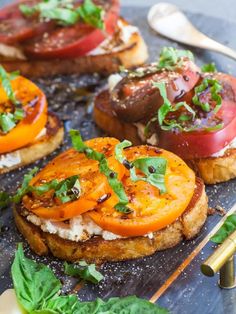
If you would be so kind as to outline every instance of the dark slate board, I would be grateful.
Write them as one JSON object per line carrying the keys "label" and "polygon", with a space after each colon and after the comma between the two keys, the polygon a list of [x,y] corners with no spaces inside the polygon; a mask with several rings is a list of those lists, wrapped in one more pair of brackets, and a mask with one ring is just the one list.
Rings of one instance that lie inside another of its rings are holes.
{"label": "dark slate board", "polygon": [[[158,252],[152,256],[141,259],[119,263],[108,263],[100,267],[105,279],[98,286],[86,284],[78,292],[78,296],[83,300],[92,300],[98,297],[107,298],[111,296],[123,296],[132,294],[155,301],[154,294],[177,269],[222,218],[218,215],[209,216],[206,224],[197,238],[191,241],[186,241],[174,248],[162,252]],[[217,287],[217,276],[213,278],[204,277],[200,272],[200,264],[213,250],[212,243],[208,243],[192,262],[179,275],[166,291],[160,297],[157,303],[170,309],[172,313],[188,314],[193,313],[213,313],[217,314],[226,313],[236,313],[236,289],[228,291]],[[71,128],[79,128],[85,139],[91,138],[102,134],[93,123],[91,115],[92,110],[91,97],[82,96],[85,87],[91,92],[96,92],[105,81],[96,75],[91,77],[83,76],[59,77],[54,79],[38,80],[37,82],[45,91],[48,97],[50,108],[57,113],[64,122],[67,131]],[[24,241],[15,228],[10,207],[3,212],[2,218],[6,229],[0,236],[0,293],[12,286],[10,275],[10,269],[17,242]],[[194,24],[207,34],[222,42],[236,49],[236,24],[230,23],[226,21],[197,14],[188,14]],[[126,8],[123,13],[133,24],[138,25],[150,49],[150,60],[155,60],[162,46],[167,45],[177,46],[176,44],[158,36],[150,30],[146,22],[146,16],[148,9]],[[236,179],[226,183],[207,187],[207,193],[209,197],[211,208],[221,204],[228,211],[236,201]],[[193,51],[199,64],[215,61],[218,69],[236,75],[235,62],[215,53],[194,49]],[[51,257],[41,258],[32,253],[25,243],[26,252],[28,256],[49,265],[64,282],[64,292],[70,292],[76,283],[62,274],[62,262]],[[17,187],[23,176],[32,166],[1,176],[0,181],[0,189],[13,190]],[[59,149],[55,153],[36,164],[41,167],[63,149]],[[69,146],[68,136],[66,136],[64,149]]]}

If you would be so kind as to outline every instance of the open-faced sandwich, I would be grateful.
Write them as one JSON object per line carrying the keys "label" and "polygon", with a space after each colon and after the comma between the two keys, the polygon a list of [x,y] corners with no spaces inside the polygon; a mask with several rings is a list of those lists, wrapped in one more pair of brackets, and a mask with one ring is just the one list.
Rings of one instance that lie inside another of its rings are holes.
{"label": "open-faced sandwich", "polygon": [[54,114],[47,112],[47,101],[43,92],[32,82],[16,73],[7,73],[1,65],[0,68],[0,174],[10,171],[33,162],[53,152],[62,142],[64,133],[63,128],[58,118]]}
{"label": "open-faced sandwich", "polygon": [[0,61],[8,71],[20,70],[22,75],[34,77],[50,76],[59,74],[90,73],[98,72],[104,74],[117,72],[122,64],[128,68],[143,64],[146,60],[148,55],[146,46],[137,28],[128,24],[125,20],[119,17],[119,0],[74,0],[24,0],[5,7],[0,10]]}
{"label": "open-faced sandwich", "polygon": [[26,175],[22,184],[23,188],[19,188],[15,195],[7,198],[4,192],[5,202],[15,201],[14,212],[16,225],[28,242],[33,251],[40,255],[51,253],[55,256],[64,260],[73,261],[84,259],[90,261],[116,261],[136,258],[152,254],[156,251],[172,247],[180,242],[183,238],[190,239],[197,235],[207,218],[207,198],[202,180],[196,177],[194,173],[185,163],[182,159],[170,152],[153,146],[134,146],[128,141],[119,142],[116,138],[96,138],[83,142],[79,132],[72,130],[71,135],[74,147],[64,152],[51,161],[48,165],[35,175],[37,169]]}
{"label": "open-faced sandwich", "polygon": [[177,50],[173,48],[163,48],[158,62],[147,66],[138,68],[134,71],[126,71],[109,77],[109,89],[105,90],[98,94],[95,100],[94,117],[97,125],[110,135],[122,139],[127,138],[136,144],[145,143],[158,146],[173,152],[185,160],[207,184],[212,184],[225,181],[236,177],[236,78],[226,74],[216,72],[212,64],[205,66],[202,70],[194,63],[192,54],[188,51]]}

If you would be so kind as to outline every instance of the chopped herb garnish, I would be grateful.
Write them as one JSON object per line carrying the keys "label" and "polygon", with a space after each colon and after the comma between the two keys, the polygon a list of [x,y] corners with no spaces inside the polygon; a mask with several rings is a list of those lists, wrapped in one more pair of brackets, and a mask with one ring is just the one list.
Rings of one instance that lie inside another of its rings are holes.
{"label": "chopped herb garnish", "polygon": [[210,105],[208,102],[202,103],[199,97],[201,94],[202,93],[209,89],[211,94],[211,99],[215,101],[216,103],[216,105],[214,109],[214,113],[217,113],[220,108],[222,104],[222,99],[219,93],[222,89],[222,85],[216,80],[215,79],[205,78],[199,86],[195,87],[194,92],[195,90],[195,94],[192,100],[195,105],[200,106],[203,111],[209,112],[210,110]]}
{"label": "chopped herb garnish", "polygon": [[[152,82],[153,86],[159,89],[161,97],[163,98],[163,102],[162,106],[158,109],[157,113],[147,124],[145,128],[145,135],[147,136],[151,124],[157,120],[162,130],[170,131],[168,130],[178,129],[182,132],[191,132],[195,130],[199,129],[200,124],[185,125],[192,120],[194,122],[196,118],[197,112],[185,102],[181,102],[172,104],[168,99],[165,84],[164,82],[159,83],[155,82]],[[192,100],[195,105],[200,107],[203,111],[208,112],[211,110],[209,102],[204,103],[200,101],[199,96],[209,88],[211,95],[211,99],[215,101],[216,103],[212,113],[216,114],[221,107],[222,103],[221,97],[219,93],[222,87],[217,80],[207,78],[203,80],[201,85],[195,87],[195,94]],[[219,123],[215,125],[204,126],[204,131],[213,131],[221,129],[223,127],[223,123]],[[169,113],[178,111],[182,107],[186,108],[186,112],[181,114],[176,118],[172,118],[168,119],[167,116]]]}
{"label": "chopped herb garnish", "polygon": [[100,172],[104,174],[107,178],[109,184],[119,199],[119,203],[115,205],[115,209],[120,212],[129,214],[132,211],[125,205],[127,205],[129,201],[122,184],[118,179],[118,176],[116,172],[109,168],[107,160],[104,154],[97,152],[91,148],[86,145],[83,141],[79,131],[75,130],[70,130],[70,134],[72,142],[73,147],[78,151],[85,154],[90,159],[95,160],[99,162],[99,168]]}
{"label": "chopped herb garnish", "polygon": [[217,72],[217,70],[216,66],[214,62],[208,64],[204,64],[201,68],[201,71],[205,73],[213,73]]}
{"label": "chopped herb garnish", "polygon": [[194,57],[191,51],[187,50],[179,50],[172,47],[163,47],[160,54],[159,60],[157,66],[158,69],[166,69],[171,71],[177,69],[175,68],[181,67],[183,62],[183,58],[187,58],[192,61],[194,61]]}
{"label": "chopped herb garnish", "polygon": [[211,239],[211,241],[216,243],[221,244],[230,234],[236,230],[236,215],[235,213],[227,217],[225,221],[221,227]]}
{"label": "chopped herb garnish", "polygon": [[11,80],[15,79],[19,74],[19,72],[17,72],[7,73],[4,68],[0,65],[0,81],[1,85],[5,92],[6,92],[7,96],[12,103],[13,104],[15,105],[18,104],[16,97],[11,85]]}
{"label": "chopped herb garnish", "polygon": [[96,269],[96,265],[94,264],[88,264],[84,261],[81,261],[75,264],[68,264],[66,261],[64,264],[64,273],[70,276],[77,277],[82,280],[91,282],[95,284],[99,283],[103,278],[103,275],[99,272]]}
{"label": "chopped herb garnish", "polygon": [[[164,179],[166,171],[167,161],[165,158],[159,157],[151,157],[139,158],[131,162],[127,161],[123,154],[123,149],[128,147],[132,145],[131,141],[124,140],[124,141],[116,145],[115,152],[115,157],[120,163],[129,165],[130,174],[131,180],[135,182],[138,181],[145,181],[159,189],[161,194],[166,192],[166,188]],[[136,169],[139,169],[146,176],[137,176]]]}
{"label": "chopped herb garnish", "polygon": [[15,127],[18,121],[22,120],[24,117],[24,111],[22,108],[18,108],[20,104],[16,97],[12,87],[11,84],[11,80],[15,79],[19,74],[19,72],[17,72],[7,73],[4,68],[0,65],[0,81],[1,85],[7,96],[9,100],[15,107],[14,112],[0,112],[0,129],[3,133],[7,133]]}
{"label": "chopped herb garnish", "polygon": [[90,0],[86,0],[77,8],[74,7],[73,1],[69,0],[45,0],[32,6],[24,4],[20,4],[19,7],[20,11],[27,17],[31,17],[35,14],[39,14],[39,17],[44,20],[54,20],[60,25],[68,26],[76,24],[79,20],[83,20],[86,23],[100,29],[104,29],[104,23],[103,18],[104,12],[102,8],[96,5]]}
{"label": "chopped herb garnish", "polygon": [[28,173],[24,175],[23,181],[20,188],[18,188],[15,195],[11,196],[4,192],[0,192],[0,208],[3,208],[7,206],[11,203],[19,204],[23,197],[23,196],[31,192],[38,194],[36,195],[41,195],[49,191],[54,190],[54,196],[58,198],[62,203],[64,203],[78,199],[80,195],[81,191],[79,180],[78,176],[72,176],[61,181],[60,182],[56,179],[41,185],[37,186],[32,186],[29,184],[33,177],[38,172],[38,168],[36,167]]}

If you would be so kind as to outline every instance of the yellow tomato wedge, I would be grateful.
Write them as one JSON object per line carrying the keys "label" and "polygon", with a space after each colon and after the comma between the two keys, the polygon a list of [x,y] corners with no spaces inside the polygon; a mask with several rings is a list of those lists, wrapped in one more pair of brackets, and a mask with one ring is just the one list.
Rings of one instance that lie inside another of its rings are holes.
{"label": "yellow tomato wedge", "polygon": [[[80,153],[73,149],[69,149],[55,158],[40,172],[31,180],[30,185],[35,186],[41,185],[54,179],[61,181],[71,176],[78,175],[81,187],[81,195],[79,199],[74,201],[63,204],[56,204],[52,197],[51,193],[46,193],[40,196],[34,193],[32,197],[26,196],[23,199],[24,206],[38,216],[42,218],[54,220],[66,220],[83,213],[96,207],[100,198],[109,193],[111,193],[111,188],[108,183],[106,176],[99,171],[99,165],[98,161],[88,159],[84,153]],[[104,153],[107,158],[109,167],[118,174],[118,178],[122,179],[126,169],[113,157],[115,145],[119,143],[118,140],[111,138],[98,138],[86,142],[86,145],[102,153]]]}
{"label": "yellow tomato wedge", "polygon": [[167,161],[167,169],[165,177],[165,181],[167,192],[160,195],[159,189],[146,182],[141,181],[133,182],[130,177],[125,175],[122,179],[123,184],[130,201],[127,206],[133,211],[131,214],[125,215],[114,209],[114,205],[119,201],[113,193],[112,197],[103,203],[94,210],[87,213],[93,221],[103,229],[125,237],[141,236],[161,229],[172,223],[181,216],[187,207],[194,193],[195,185],[195,174],[184,162],[184,161],[174,154],[164,150],[158,150],[154,147],[142,146],[129,148],[124,151],[128,161],[143,157],[164,157]]}
{"label": "yellow tomato wedge", "polygon": [[[16,97],[21,103],[23,109],[25,113],[25,117],[11,130],[6,134],[0,135],[0,154],[7,153],[25,146],[33,142],[37,136],[45,126],[47,121],[47,103],[46,98],[44,94],[34,83],[23,77],[20,76],[11,81],[13,91],[15,92]],[[0,106],[8,101],[7,95],[2,87],[0,87]]]}

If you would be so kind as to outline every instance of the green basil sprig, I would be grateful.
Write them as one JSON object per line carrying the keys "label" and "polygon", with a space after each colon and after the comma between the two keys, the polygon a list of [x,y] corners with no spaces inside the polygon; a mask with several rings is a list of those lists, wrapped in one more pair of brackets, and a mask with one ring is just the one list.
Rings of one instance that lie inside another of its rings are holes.
{"label": "green basil sprig", "polygon": [[149,302],[146,300],[140,299],[135,296],[131,296],[123,298],[112,298],[105,301],[99,299],[89,302],[83,302],[79,301],[76,295],[59,296],[59,294],[62,287],[61,283],[55,276],[50,268],[43,264],[36,263],[36,262],[25,257],[23,250],[22,245],[20,244],[15,255],[14,261],[11,268],[11,273],[18,302],[29,314],[79,314],[89,313],[98,314],[106,314],[104,313],[115,314],[121,313],[128,314],[138,313],[147,314],[169,314],[167,310]]}
{"label": "green basil sprig", "polygon": [[118,177],[117,173],[113,171],[109,168],[107,160],[104,154],[97,152],[91,148],[89,147],[83,142],[80,132],[76,130],[70,130],[70,134],[73,147],[78,151],[84,153],[90,159],[95,160],[99,162],[99,168],[100,172],[104,174],[107,178],[109,184],[119,199],[119,203],[115,205],[115,209],[120,212],[127,214],[131,212],[131,210],[125,205],[127,205],[129,201],[122,184],[118,179]]}
{"label": "green basil sprig", "polygon": [[[133,144],[129,141],[125,140],[124,141],[116,145],[115,150],[115,156],[118,161],[126,166],[130,170],[130,174],[131,180],[135,182],[140,181],[145,181],[159,189],[161,194],[166,192],[165,179],[164,181],[166,171],[167,163],[167,159],[160,157],[151,157],[139,158],[131,162],[127,161],[123,154],[123,149],[131,146]],[[136,173],[136,169],[138,169],[146,176],[138,176]]]}
{"label": "green basil sprig", "polygon": [[37,186],[33,186],[29,185],[30,182],[34,176],[38,171],[37,167],[28,172],[30,173],[25,174],[21,185],[13,196],[10,195],[5,192],[0,192],[0,208],[4,208],[11,203],[19,204],[23,197],[23,196],[31,192],[35,192],[36,194],[41,195],[51,190],[54,190],[54,195],[63,203],[75,200],[80,197],[81,189],[80,184],[78,176],[72,176],[61,181],[60,182],[56,179],[41,185]]}
{"label": "green basil sprig", "polygon": [[211,241],[216,243],[221,244],[230,234],[236,230],[236,213],[233,214],[227,217],[225,221],[221,227],[211,239]]}
{"label": "green basil sprig", "polygon": [[183,62],[183,58],[185,58],[185,57],[192,61],[194,61],[194,57],[191,51],[187,50],[179,50],[172,47],[163,47],[160,53],[160,55],[159,60],[157,65],[157,69],[164,69],[172,71],[179,67],[181,67]]}
{"label": "green basil sprig", "polygon": [[99,283],[103,278],[103,275],[99,272],[96,269],[96,265],[94,264],[87,264],[86,261],[79,261],[78,263],[74,264],[68,264],[66,261],[64,264],[64,270],[65,274],[66,274],[73,277],[78,277],[82,280],[91,282],[95,284]]}
{"label": "green basil sprig", "polygon": [[37,13],[41,19],[50,20],[54,20],[60,25],[67,26],[76,24],[79,20],[83,20],[86,23],[100,29],[104,29],[104,23],[103,18],[104,12],[102,8],[94,4],[92,0],[85,0],[78,8],[74,8],[73,1],[69,0],[45,0],[32,6],[24,4],[20,4],[19,7],[20,11],[27,17],[30,17]]}
{"label": "green basil sprig", "polygon": [[199,97],[201,93],[207,90],[208,89],[210,89],[211,97],[211,99],[215,101],[216,103],[216,105],[213,111],[215,112],[216,114],[221,107],[222,103],[222,99],[219,93],[222,89],[222,86],[217,80],[209,78],[205,78],[200,85],[199,85],[194,89],[195,93],[194,97],[192,99],[193,103],[198,106],[200,106],[203,111],[209,112],[210,110],[210,105],[208,102],[204,103],[201,102]]}
{"label": "green basil sprig", "polygon": [[214,62],[210,63],[202,65],[201,70],[203,73],[216,73],[217,71],[217,70],[216,66]]}

